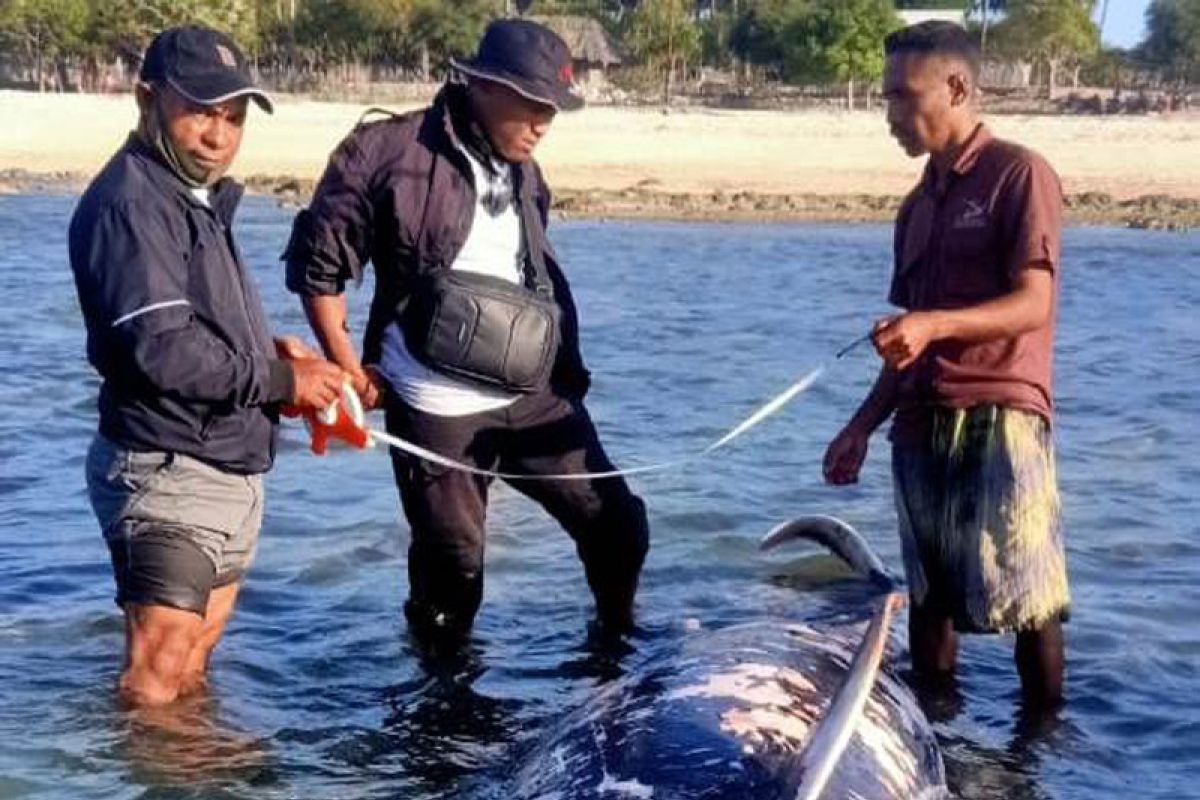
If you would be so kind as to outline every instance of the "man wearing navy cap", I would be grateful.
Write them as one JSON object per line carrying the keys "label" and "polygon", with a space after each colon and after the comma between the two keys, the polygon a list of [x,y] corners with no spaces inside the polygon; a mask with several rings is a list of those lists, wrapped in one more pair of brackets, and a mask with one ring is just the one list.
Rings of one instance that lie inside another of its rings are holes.
{"label": "man wearing navy cap", "polygon": [[249,99],[270,113],[271,99],[252,84],[244,57],[230,38],[206,28],[182,27],[159,33],[146,51],[137,86],[138,127],[82,196],[69,228],[70,258],[88,334],[88,358],[101,376],[99,429],[86,458],[89,496],[111,554],[119,603],[125,612],[127,652],[120,684],[121,697],[131,705],[162,705],[203,687],[209,658],[232,611],[240,583],[254,555],[263,510],[262,475],[272,465],[279,405],[324,408],[339,395],[344,373],[291,338],[272,341],[255,287],[234,245],[230,228],[242,188],[224,176],[239,150]]}
{"label": "man wearing navy cap", "polygon": [[[546,233],[551,194],[532,155],[558,112],[580,109],[568,46],[548,29],[529,21],[506,19],[490,24],[473,59],[451,62],[451,78],[428,109],[358,126],[335,150],[308,209],[299,213],[286,255],[288,288],[299,294],[324,352],[347,371],[368,407],[384,406],[391,433],[475,468],[530,476],[612,470],[582,401],[590,382],[579,351],[577,318],[571,292]],[[393,452],[394,473],[412,536],[408,562],[410,597],[404,608],[412,631],[425,641],[455,641],[469,630],[482,599],[485,517],[490,479]],[[593,480],[519,480],[511,485],[546,509],[574,539],[604,632],[622,632],[632,626],[634,594],[649,541],[645,508],[621,478]],[[348,281],[360,279],[367,262],[375,264],[375,292],[361,360],[351,341],[343,292]]]}

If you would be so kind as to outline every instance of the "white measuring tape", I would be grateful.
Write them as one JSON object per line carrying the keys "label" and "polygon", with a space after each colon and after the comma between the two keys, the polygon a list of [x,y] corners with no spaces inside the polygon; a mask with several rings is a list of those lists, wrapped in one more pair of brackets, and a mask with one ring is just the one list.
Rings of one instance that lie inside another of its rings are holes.
{"label": "white measuring tape", "polygon": [[[457,461],[389,433],[366,427],[365,416],[358,395],[349,387],[344,393],[344,408],[353,424],[367,433],[370,442],[379,442],[432,463],[474,475],[509,480],[557,480],[570,481],[602,479],[664,471],[702,459],[731,442],[776,413],[797,396],[811,387],[826,370],[826,365],[820,365],[764,404],[729,431],[703,449],[692,454],[657,463],[601,472],[545,474],[511,473],[483,469]],[[319,418],[323,425],[334,425],[338,416],[338,401],[322,413]],[[871,338],[867,335],[856,340],[839,351],[832,361],[838,361],[858,346]]]}

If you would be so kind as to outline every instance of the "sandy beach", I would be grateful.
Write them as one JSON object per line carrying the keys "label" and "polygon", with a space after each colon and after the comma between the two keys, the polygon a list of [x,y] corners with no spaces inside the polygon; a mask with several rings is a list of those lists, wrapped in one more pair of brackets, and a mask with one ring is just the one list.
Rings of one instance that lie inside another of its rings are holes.
{"label": "sandy beach", "polygon": [[[559,117],[538,155],[556,193],[560,212],[577,215],[717,219],[886,219],[919,173],[921,161],[907,158],[888,135],[881,113],[741,111],[705,109],[671,110],[596,107]],[[1102,221],[1156,227],[1200,225],[1200,117],[997,116],[989,119],[995,133],[1014,138],[1043,153],[1060,172],[1075,222]],[[0,91],[0,188],[13,192],[79,186],[105,162],[134,123],[136,114],[131,96],[44,95]],[[257,189],[302,201],[334,145],[357,121],[364,106],[282,98],[273,117],[253,111],[235,173]]]}

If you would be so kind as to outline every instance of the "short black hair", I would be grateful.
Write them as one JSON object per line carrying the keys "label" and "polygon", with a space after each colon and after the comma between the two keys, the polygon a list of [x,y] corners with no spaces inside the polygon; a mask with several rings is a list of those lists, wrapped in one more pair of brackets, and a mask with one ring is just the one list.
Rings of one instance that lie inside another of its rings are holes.
{"label": "short black hair", "polygon": [[974,37],[960,25],[950,22],[934,20],[920,23],[893,32],[885,38],[884,46],[886,55],[915,53],[930,56],[945,56],[957,58],[967,64],[973,77],[977,77],[980,71],[981,53],[980,48]]}

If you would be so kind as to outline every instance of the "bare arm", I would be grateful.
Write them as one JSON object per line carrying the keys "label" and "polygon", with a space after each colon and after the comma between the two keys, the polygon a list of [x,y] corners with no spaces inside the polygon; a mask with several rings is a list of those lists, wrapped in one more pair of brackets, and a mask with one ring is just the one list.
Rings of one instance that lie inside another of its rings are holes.
{"label": "bare arm", "polygon": [[381,399],[376,380],[365,371],[351,340],[345,295],[304,295],[302,302],[310,326],[327,358],[340,366],[348,375],[355,390],[363,401],[364,407],[368,409],[377,407]]}
{"label": "bare arm", "polygon": [[1014,291],[997,299],[955,312],[944,312],[941,338],[952,339],[974,343],[1015,337],[1043,326],[1051,316],[1053,305],[1053,274],[1045,269],[1030,267],[1019,272]]}
{"label": "bare arm", "polygon": [[887,365],[898,371],[903,370],[915,362],[931,343],[951,339],[971,343],[1011,338],[1041,327],[1049,318],[1053,310],[1054,278],[1052,271],[1031,265],[1017,273],[1014,290],[996,299],[962,309],[911,312],[882,321],[875,327],[875,347]]}
{"label": "bare arm", "polygon": [[870,392],[846,426],[870,436],[891,414],[895,408],[898,379],[897,373],[884,364]]}
{"label": "bare arm", "polygon": [[885,364],[882,368],[870,392],[851,419],[830,444],[824,456],[823,469],[825,480],[830,484],[841,485],[856,482],[868,449],[870,436],[891,414],[895,408],[898,380],[897,372]]}
{"label": "bare arm", "polygon": [[355,129],[335,150],[315,190],[309,208],[297,214],[284,258],[287,265],[287,288],[300,296],[309,324],[326,356],[342,368],[367,409],[378,406],[380,397],[375,380],[363,367],[350,338],[344,292],[349,278],[361,278],[364,265],[372,259],[371,245],[375,211],[368,179],[377,171],[371,155],[372,148],[363,144],[361,129]]}

